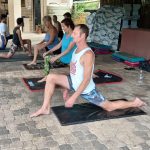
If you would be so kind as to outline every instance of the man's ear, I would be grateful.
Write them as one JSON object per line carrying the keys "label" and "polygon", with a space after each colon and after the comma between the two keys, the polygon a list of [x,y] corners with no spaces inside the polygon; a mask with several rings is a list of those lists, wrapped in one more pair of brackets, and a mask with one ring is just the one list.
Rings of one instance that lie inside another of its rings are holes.
{"label": "man's ear", "polygon": [[85,38],[85,33],[82,33],[80,34],[82,39]]}

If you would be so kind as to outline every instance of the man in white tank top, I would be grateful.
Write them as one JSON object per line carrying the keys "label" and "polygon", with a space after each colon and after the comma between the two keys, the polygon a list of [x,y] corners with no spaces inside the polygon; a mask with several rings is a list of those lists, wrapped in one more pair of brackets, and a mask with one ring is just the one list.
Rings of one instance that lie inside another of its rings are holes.
{"label": "man in white tank top", "polygon": [[[49,74],[47,77],[46,83],[45,87],[44,100],[42,107],[36,112],[31,115],[31,117],[35,117],[41,115],[49,114],[50,112],[50,102],[56,85],[62,86],[65,90],[64,89],[63,97],[65,101],[65,106],[68,107],[72,107],[75,102],[79,96],[83,97],[85,100],[98,106],[108,111],[112,111],[118,109],[123,109],[131,107],[139,107],[145,105],[145,103],[138,98],[136,98],[132,101],[126,101],[118,100],[120,101],[111,102],[105,99],[100,92],[95,89],[95,85],[92,78],[94,67],[95,56],[91,49],[87,46],[86,39],[88,35],[89,31],[89,30],[87,26],[83,24],[81,24],[76,26],[74,30],[72,35],[77,46],[77,48],[74,52],[72,56],[72,58],[70,66],[70,74],[69,76],[65,75],[55,74]],[[69,98],[68,91],[69,90],[73,90],[74,92]]]}

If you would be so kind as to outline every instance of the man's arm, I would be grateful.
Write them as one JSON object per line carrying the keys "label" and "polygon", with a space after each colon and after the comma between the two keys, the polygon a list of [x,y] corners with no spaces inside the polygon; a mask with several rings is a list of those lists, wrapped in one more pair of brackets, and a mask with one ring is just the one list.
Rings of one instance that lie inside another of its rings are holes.
{"label": "man's arm", "polygon": [[67,107],[72,107],[77,98],[78,98],[87,86],[88,85],[92,75],[91,76],[92,72],[93,66],[95,60],[94,55],[92,51],[89,51],[87,52],[81,57],[80,62],[82,66],[83,64],[84,71],[84,75],[83,80],[77,90],[67,101],[65,105]]}
{"label": "man's arm", "polygon": [[60,54],[52,58],[51,59],[51,63],[52,63],[63,56],[70,52],[75,45],[75,42],[71,42],[66,50]]}

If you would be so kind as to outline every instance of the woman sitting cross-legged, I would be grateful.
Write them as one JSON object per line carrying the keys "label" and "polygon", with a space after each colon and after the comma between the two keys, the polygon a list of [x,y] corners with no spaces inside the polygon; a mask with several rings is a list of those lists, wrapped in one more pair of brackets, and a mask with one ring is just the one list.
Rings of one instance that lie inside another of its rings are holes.
{"label": "woman sitting cross-legged", "polygon": [[44,16],[43,20],[45,27],[46,25],[47,31],[47,32],[45,36],[44,40],[41,41],[41,42],[34,46],[34,57],[31,63],[27,64],[30,65],[36,65],[37,61],[37,58],[39,51],[44,49],[45,51],[49,50],[48,51],[52,49],[54,47],[59,43],[57,29],[53,26],[52,21],[50,16]]}
{"label": "woman sitting cross-legged", "polygon": [[[73,51],[75,50],[76,46],[74,41],[73,40],[72,35],[71,37],[74,28],[74,24],[72,20],[67,18],[61,21],[61,25],[65,33],[62,39],[58,45],[57,45],[49,51],[44,53],[43,56],[45,61],[44,68],[44,72],[46,76],[42,79],[37,82],[42,82],[46,80],[47,75],[49,74],[50,68],[50,63],[54,63],[57,59],[58,60],[62,63],[65,64],[69,64],[71,60]],[[47,54],[51,54],[61,48],[61,52],[60,54],[53,57]]]}

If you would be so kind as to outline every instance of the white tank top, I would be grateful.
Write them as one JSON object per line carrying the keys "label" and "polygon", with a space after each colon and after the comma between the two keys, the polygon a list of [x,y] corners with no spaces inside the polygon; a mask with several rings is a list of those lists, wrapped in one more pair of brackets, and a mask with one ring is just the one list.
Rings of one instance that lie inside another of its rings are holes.
{"label": "white tank top", "polygon": [[[80,85],[83,80],[84,74],[84,69],[82,65],[80,63],[80,59],[83,54],[87,51],[91,50],[92,51],[90,47],[88,47],[84,49],[83,50],[76,54],[76,51],[77,49],[73,52],[71,61],[70,66],[70,75],[72,82],[72,86],[74,89],[76,91]],[[93,78],[92,78],[94,67],[94,63],[93,65],[93,70],[92,68],[91,78],[89,83],[85,89],[82,93],[82,94],[86,94],[90,92],[94,89],[95,89],[95,83],[93,82]]]}

